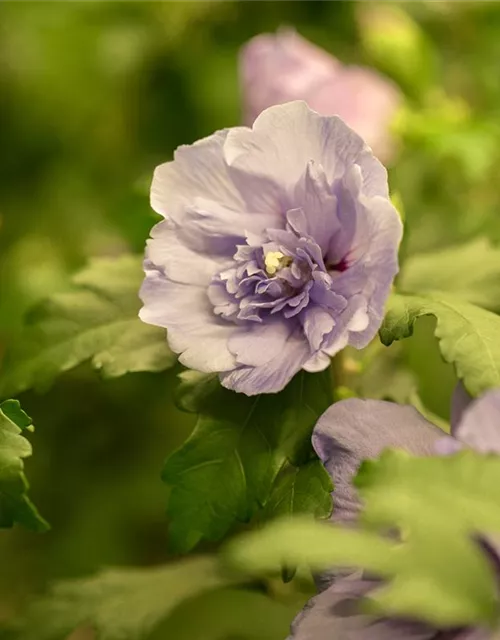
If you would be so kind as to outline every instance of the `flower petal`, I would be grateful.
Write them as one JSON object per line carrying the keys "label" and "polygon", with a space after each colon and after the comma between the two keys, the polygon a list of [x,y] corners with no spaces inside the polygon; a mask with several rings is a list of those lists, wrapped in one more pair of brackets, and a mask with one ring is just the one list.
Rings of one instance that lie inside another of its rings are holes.
{"label": "flower petal", "polygon": [[165,217],[169,217],[180,223],[183,217],[186,205],[191,204],[195,198],[199,197],[222,204],[226,207],[235,211],[245,210],[244,204],[238,191],[232,183],[225,163],[222,149],[229,130],[222,130],[192,144],[179,147],[174,154],[174,161],[162,164],[155,169],[151,190],[151,205],[154,210]]}
{"label": "flower petal", "polygon": [[312,351],[318,351],[322,345],[325,336],[331,333],[335,326],[336,322],[330,313],[326,309],[319,306],[311,306],[303,312],[303,326],[305,335],[309,342]]}
{"label": "flower petal", "polygon": [[333,521],[353,521],[356,517],[359,505],[355,489],[351,483],[362,460],[376,457],[387,447],[402,448],[416,455],[428,455],[433,453],[434,442],[442,436],[442,431],[430,423],[412,407],[398,405],[388,402],[373,400],[348,399],[334,404],[321,416],[314,429],[312,439],[313,447],[331,476],[335,487],[333,494],[334,504]]}
{"label": "flower petal", "polygon": [[217,317],[213,312],[205,288],[172,282],[159,270],[145,262],[146,277],[140,291],[140,296],[144,304],[138,315],[144,322],[158,326],[168,328],[168,343],[173,351],[181,354],[179,361],[186,366],[204,372],[219,372],[233,368],[237,362],[227,347],[227,341],[235,327]]}
{"label": "flower petal", "polygon": [[254,239],[261,244],[266,240],[265,230],[276,223],[276,219],[266,214],[243,211],[236,212],[218,203],[200,198],[195,198],[192,204],[186,208],[179,234],[183,241],[195,250],[214,255],[221,255],[233,257],[237,250],[237,246],[245,244],[247,234],[251,234]]}
{"label": "flower petal", "polygon": [[286,347],[287,341],[294,328],[293,323],[287,323],[279,320],[264,324],[254,324],[250,327],[241,328],[234,332],[229,341],[228,345],[229,349],[235,356],[238,364],[260,367],[278,356]]}
{"label": "flower petal", "polygon": [[331,191],[323,168],[313,161],[309,161],[306,170],[297,185],[294,197],[295,206],[307,212],[305,232],[316,240],[324,255],[335,232],[340,231],[340,224],[337,214],[337,198]]}
{"label": "flower petal", "polygon": [[246,115],[245,122],[251,125],[260,112],[273,105],[282,103],[295,99],[306,98],[314,88],[334,77],[341,66],[338,61],[326,52],[306,40],[291,28],[281,28],[277,34],[262,34],[255,37],[242,48],[240,58],[240,70]]}
{"label": "flower petal", "polygon": [[288,640],[431,640],[436,637],[436,629],[420,623],[393,619],[377,619],[362,613],[360,609],[361,599],[374,587],[374,581],[363,579],[361,572],[338,579],[328,589],[311,599],[292,624],[292,632]]}
{"label": "flower petal", "polygon": [[451,414],[450,418],[451,430],[451,434],[454,436],[464,413],[467,408],[474,399],[469,395],[461,381],[459,381],[455,387],[452,395],[451,404]]}
{"label": "flower petal", "polygon": [[310,351],[306,340],[298,333],[293,333],[288,339],[280,353],[263,365],[254,367],[248,366],[240,366],[231,371],[225,372],[220,375],[221,382],[224,387],[238,391],[250,396],[262,393],[275,393],[281,391],[302,366],[310,356]]}
{"label": "flower petal", "polygon": [[500,389],[493,389],[484,394],[484,395],[470,404],[464,412],[461,420],[456,429],[455,437],[461,442],[475,450],[481,453],[495,453],[500,454]]}
{"label": "flower petal", "polygon": [[151,234],[151,239],[147,241],[146,259],[155,265],[170,279],[176,282],[198,285],[208,285],[215,274],[223,269],[228,261],[217,256],[213,257],[194,251],[184,244],[179,237],[179,230],[175,228],[170,221],[164,220],[153,227]]}
{"label": "flower petal", "polygon": [[330,245],[329,256],[330,263],[346,257],[350,267],[338,275],[333,285],[335,292],[346,297],[360,292],[367,301],[368,325],[349,341],[352,346],[363,348],[374,337],[382,321],[385,303],[395,276],[398,271],[398,249],[402,234],[402,225],[399,215],[389,200],[382,197],[367,197],[362,191],[362,180],[359,168],[353,167],[348,173],[342,189],[339,193],[339,217],[342,231],[334,236]]}
{"label": "flower petal", "polygon": [[241,128],[232,131],[228,134],[224,147],[226,160],[233,169],[245,172],[247,175],[264,176],[268,179],[272,178],[276,184],[293,188],[305,172],[307,163],[311,160],[323,167],[327,180],[330,185],[343,176],[347,167],[357,164],[361,167],[363,179],[363,191],[370,196],[379,195],[388,198],[387,172],[362,139],[337,116],[324,117],[313,111],[302,101],[297,101],[272,107],[262,112],[256,120],[252,130]]}

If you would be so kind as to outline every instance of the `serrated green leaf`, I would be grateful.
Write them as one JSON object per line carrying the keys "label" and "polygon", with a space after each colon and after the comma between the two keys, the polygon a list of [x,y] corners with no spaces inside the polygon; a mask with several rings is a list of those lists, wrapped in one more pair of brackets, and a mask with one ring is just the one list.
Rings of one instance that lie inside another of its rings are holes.
{"label": "serrated green leaf", "polygon": [[148,638],[155,628],[183,601],[206,591],[236,582],[242,579],[221,574],[214,559],[209,557],[196,557],[184,561],[156,568],[109,569],[93,577],[57,583],[46,596],[34,602],[10,631],[9,640],[65,640],[76,628],[85,627],[95,630],[97,640],[142,640]]}
{"label": "serrated green leaf", "polygon": [[398,280],[398,286],[401,291],[412,294],[432,293],[436,295],[440,293],[450,294],[456,297],[491,310],[500,310],[500,249],[493,247],[487,239],[481,238],[462,245],[449,248],[436,252],[413,255],[406,260]]}
{"label": "serrated green leaf", "polygon": [[369,398],[391,401],[400,404],[409,404],[413,406],[431,422],[446,432],[450,432],[450,426],[447,422],[427,408],[422,401],[418,392],[418,381],[415,374],[403,360],[401,350],[397,348],[402,345],[396,345],[389,350],[384,348],[381,344],[373,342],[371,346],[372,351],[376,351],[356,380],[356,389],[358,397]]}
{"label": "serrated green leaf", "polygon": [[331,501],[330,494],[333,489],[331,480],[324,467],[319,460],[313,460],[300,467],[289,466],[284,468],[273,485],[264,514],[270,517],[288,516],[306,513],[318,518],[327,518],[331,512]]}
{"label": "serrated green leaf", "polygon": [[18,402],[13,399],[0,404],[0,527],[12,527],[16,522],[33,531],[42,532],[49,529],[49,525],[40,515],[27,496],[29,485],[24,473],[23,459],[31,456],[32,452],[31,446],[27,439],[22,435],[22,431],[31,425],[31,420],[22,410]]}
{"label": "serrated green leaf", "polygon": [[247,590],[221,589],[191,599],[180,605],[177,609],[158,629],[149,640],[166,640],[170,638],[177,640],[227,640],[232,637],[241,640],[282,640],[288,635],[291,622],[304,602],[297,602],[291,605],[280,603],[261,593]]}
{"label": "serrated green leaf", "polygon": [[[214,541],[222,538],[235,523],[249,521],[255,513],[267,503],[274,482],[280,469],[288,462],[297,465],[307,462],[312,454],[310,435],[315,422],[331,402],[327,375],[301,372],[281,393],[258,396],[252,398],[226,390],[217,384],[211,393],[188,391],[188,379],[184,376],[184,398],[189,397],[201,411],[193,433],[183,445],[168,458],[164,469],[163,480],[172,487],[168,508],[170,520],[170,542],[177,550],[187,551],[202,540]],[[204,376],[191,376],[191,383],[205,385],[207,381]]]}
{"label": "serrated green leaf", "polygon": [[8,350],[5,356],[0,377],[0,397],[17,394],[32,387],[44,389],[51,384],[56,376],[88,360],[106,376],[115,377],[131,372],[146,371],[160,371],[174,365],[175,358],[168,348],[164,330],[144,324],[137,318],[140,305],[138,293],[142,278],[141,257],[123,256],[115,259],[96,259],[85,269],[73,278],[71,290],[55,295],[34,309],[17,344]]}
{"label": "serrated green leaf", "polygon": [[[465,451],[453,456],[417,458],[400,451],[386,451],[378,460],[366,462],[361,468],[356,483],[365,506],[357,530],[300,519],[288,519],[271,523],[265,530],[244,535],[227,545],[226,556],[233,565],[252,573],[277,572],[282,564],[306,563],[316,571],[330,569],[334,566],[359,566],[387,579],[382,586],[370,594],[369,609],[379,615],[396,615],[425,620],[438,626],[489,625],[499,622],[495,568],[476,540],[477,533],[497,534],[500,530],[500,458]],[[402,535],[401,543],[386,537],[387,529],[397,526]]]}
{"label": "serrated green leaf", "polygon": [[412,336],[415,321],[421,316],[432,315],[437,319],[435,334],[438,339],[441,352],[445,360],[455,365],[458,377],[463,379],[466,388],[472,396],[476,396],[490,388],[500,386],[500,342],[497,338],[500,334],[500,317],[481,308],[448,296],[435,297],[431,296],[410,296],[394,294],[389,299],[385,317],[379,332],[381,341],[388,347],[393,341]]}

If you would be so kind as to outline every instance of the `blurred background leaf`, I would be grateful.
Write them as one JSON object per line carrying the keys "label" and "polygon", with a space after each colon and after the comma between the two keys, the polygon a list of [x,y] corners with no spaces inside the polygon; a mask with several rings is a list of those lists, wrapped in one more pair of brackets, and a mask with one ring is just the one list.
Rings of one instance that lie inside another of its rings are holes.
{"label": "blurred background leaf", "polygon": [[[219,128],[239,124],[241,111],[237,61],[239,47],[253,36],[287,24],[346,63],[373,66],[394,78],[406,93],[406,101],[394,123],[400,155],[390,168],[391,191],[398,193],[405,207],[407,269],[401,283],[418,280],[440,267],[425,267],[428,256],[447,247],[472,246],[477,235],[487,238],[490,247],[483,258],[494,263],[500,240],[500,192],[496,175],[500,152],[499,110],[500,10],[499,3],[456,2],[374,3],[292,1],[252,2],[206,0],[197,2],[0,2],[0,293],[0,355],[18,343],[24,331],[24,313],[35,304],[71,290],[73,276],[96,258],[113,258],[126,253],[139,255],[156,217],[149,208],[148,189],[154,165],[169,159],[177,145],[191,142]],[[85,363],[64,374],[44,397],[27,390],[20,399],[38,427],[29,437],[37,454],[25,462],[31,496],[53,528],[41,537],[18,528],[0,534],[0,621],[13,618],[27,600],[53,580],[85,576],[107,565],[156,565],[170,560],[165,511],[168,488],[159,480],[165,458],[189,436],[196,417],[178,410],[174,402],[179,366],[162,373],[135,373],[105,382]],[[443,420],[448,418],[449,397],[456,380],[452,367],[443,362],[434,336],[435,322],[426,317],[418,321],[413,338],[381,351],[352,354],[351,362],[368,372],[381,357],[386,387],[392,388],[396,369],[408,372],[396,385],[400,398],[415,392],[423,404]],[[494,281],[460,280],[474,302],[496,310]],[[380,25],[380,12],[392,13],[393,45]],[[367,21],[362,12],[378,9],[378,20]],[[402,51],[410,52],[412,65],[401,67]],[[349,380],[344,392],[353,393],[354,384]]]}

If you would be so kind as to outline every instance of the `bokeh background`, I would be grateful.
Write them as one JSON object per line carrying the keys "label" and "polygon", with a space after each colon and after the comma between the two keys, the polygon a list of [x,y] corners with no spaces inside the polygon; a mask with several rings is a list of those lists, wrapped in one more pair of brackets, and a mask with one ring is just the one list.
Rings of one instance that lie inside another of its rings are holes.
{"label": "bokeh background", "polygon": [[[242,108],[238,72],[238,49],[253,36],[287,24],[343,61],[374,67],[398,83],[406,100],[392,127],[399,151],[390,168],[390,183],[404,209],[407,231],[403,250],[406,255],[445,248],[479,235],[500,242],[500,192],[498,174],[500,155],[500,2],[397,2],[223,1],[197,2],[1,2],[0,11],[0,353],[19,333],[24,313],[31,305],[66,286],[70,276],[92,257],[141,252],[156,217],[149,208],[148,188],[154,166],[171,158],[174,148],[241,121]],[[177,369],[161,374],[135,374],[104,382],[86,365],[61,377],[45,394],[24,393],[20,399],[37,426],[31,440],[36,455],[26,463],[34,501],[53,527],[46,535],[29,534],[19,529],[0,532],[0,621],[13,617],[25,601],[55,579],[88,575],[107,565],[152,565],[169,559],[165,506],[169,492],[159,479],[165,456],[188,435],[193,420],[172,404]],[[455,373],[439,358],[430,321],[419,324],[416,338],[393,353],[406,368],[422,403],[445,420]],[[363,19],[367,8],[398,10],[379,21]]]}

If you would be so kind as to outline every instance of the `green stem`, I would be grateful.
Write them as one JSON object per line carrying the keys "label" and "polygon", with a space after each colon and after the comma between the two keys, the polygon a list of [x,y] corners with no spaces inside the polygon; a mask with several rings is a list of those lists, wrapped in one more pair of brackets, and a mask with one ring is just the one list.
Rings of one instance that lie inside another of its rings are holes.
{"label": "green stem", "polygon": [[341,351],[334,356],[331,360],[330,369],[330,375],[332,387],[334,401],[340,400],[336,392],[337,388],[343,386],[345,383],[345,373],[343,364],[344,358],[343,352]]}

